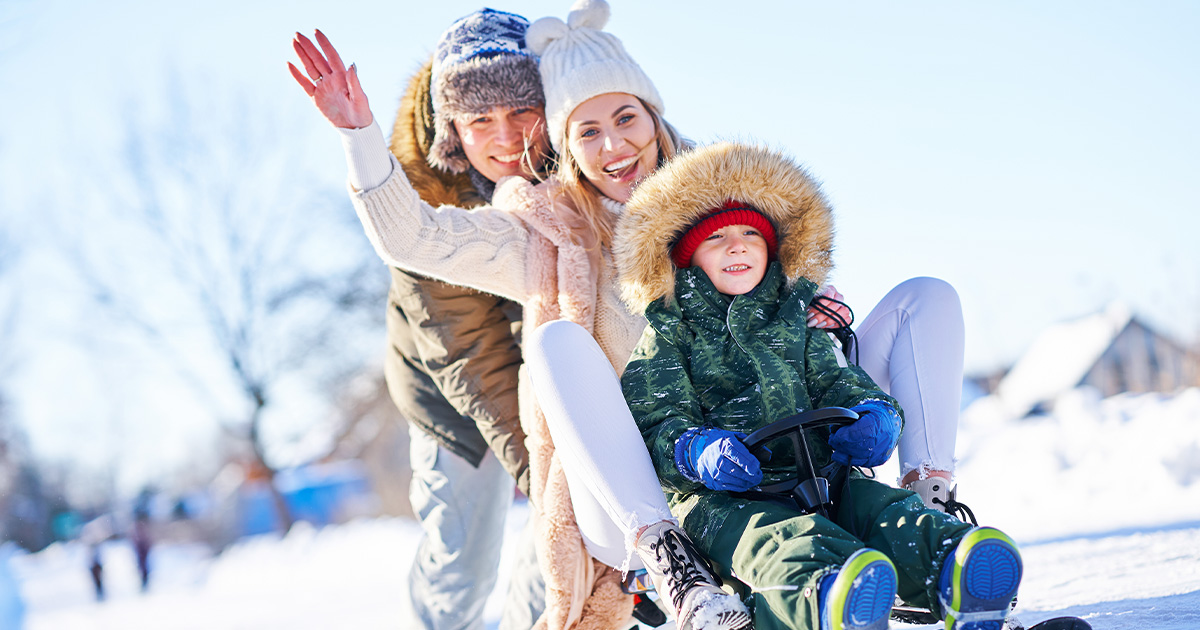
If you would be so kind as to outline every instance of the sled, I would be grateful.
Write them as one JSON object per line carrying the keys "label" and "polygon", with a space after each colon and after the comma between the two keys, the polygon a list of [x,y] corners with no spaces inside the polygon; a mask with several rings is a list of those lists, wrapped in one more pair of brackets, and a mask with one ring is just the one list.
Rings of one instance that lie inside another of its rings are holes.
{"label": "sled", "polygon": [[[1025,626],[1014,617],[1010,616],[1004,622],[1002,630],[1091,630],[1090,624],[1081,618],[1068,616],[1049,619],[1030,626]],[[891,618],[899,622],[917,625],[931,625],[943,620],[927,609],[896,605],[893,609]]]}
{"label": "sled", "polygon": [[[858,420],[858,414],[849,409],[830,407],[803,412],[772,423],[748,435],[742,442],[752,453],[762,449],[769,441],[787,437],[792,443],[796,457],[794,477],[779,483],[763,485],[752,491],[736,494],[760,500],[765,496],[776,500],[792,502],[804,512],[830,517],[848,477],[849,467],[833,462],[818,471],[813,463],[806,433],[808,429],[846,425]],[[640,630],[645,629],[674,630],[675,625],[653,594],[653,587],[642,572],[632,572],[625,580],[625,591],[636,597],[633,623],[621,630]],[[1090,624],[1076,617],[1060,617],[1044,621],[1027,628],[1012,616],[1004,622],[1004,630],[1090,630]],[[892,620],[912,624],[934,624],[943,620],[931,610],[903,605],[898,601],[891,614]]]}

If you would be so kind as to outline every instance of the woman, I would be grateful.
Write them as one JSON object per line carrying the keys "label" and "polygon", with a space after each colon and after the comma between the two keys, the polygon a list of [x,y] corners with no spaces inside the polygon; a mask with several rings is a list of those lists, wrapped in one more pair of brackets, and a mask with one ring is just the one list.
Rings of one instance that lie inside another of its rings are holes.
{"label": "woman", "polygon": [[[324,55],[311,46],[300,54],[308,77],[292,72],[326,117],[348,137],[354,205],[377,252],[388,264],[516,300],[524,306],[524,330],[535,331],[524,343],[528,373],[521,377],[522,422],[529,438],[531,498],[540,524],[539,557],[546,582],[547,606],[540,625],[550,628],[610,628],[629,617],[631,599],[620,591],[620,575],[608,567],[648,568],[662,597],[672,603],[680,628],[747,628],[750,615],[737,598],[722,591],[671,515],[638,431],[623,401],[617,378],[645,326],[644,317],[628,313],[620,299],[609,247],[615,218],[635,183],[681,148],[679,136],[659,115],[663,105],[655,87],[614,37],[599,30],[608,19],[608,6],[595,1],[572,13],[570,26],[550,17],[532,25],[526,37],[540,55],[550,138],[562,161],[560,175],[536,186],[514,177],[498,185],[492,206],[468,210],[423,204],[383,146],[353,65],[347,72],[333,47],[322,44]],[[606,371],[596,378],[551,367],[554,359],[538,349],[558,347],[554,326],[537,328],[541,323],[572,321]],[[579,426],[580,407],[592,413],[603,406],[585,402],[584,393],[613,411],[601,425]]]}
{"label": "woman", "polygon": [[601,31],[609,14],[604,2],[585,2],[575,7],[567,24],[549,17],[532,25],[528,44],[540,54],[549,134],[561,160],[558,175],[537,186],[511,179],[499,186],[491,206],[472,211],[423,205],[387,154],[353,67],[347,72],[332,46],[304,61],[310,81],[293,72],[327,118],[347,136],[354,204],[376,252],[390,264],[513,299],[525,305],[527,375],[522,376],[522,421],[529,436],[532,499],[544,527],[539,553],[547,582],[546,627],[606,627],[628,612],[628,600],[615,590],[616,576],[587,561],[586,551],[609,566],[636,568],[644,561],[665,598],[671,599],[683,627],[738,627],[748,621],[744,609],[725,600],[708,586],[713,581],[673,522],[638,431],[621,396],[617,378],[646,323],[625,311],[619,296],[610,249],[612,226],[635,183],[683,147],[678,135],[661,117],[662,101],[652,83],[612,36]]}

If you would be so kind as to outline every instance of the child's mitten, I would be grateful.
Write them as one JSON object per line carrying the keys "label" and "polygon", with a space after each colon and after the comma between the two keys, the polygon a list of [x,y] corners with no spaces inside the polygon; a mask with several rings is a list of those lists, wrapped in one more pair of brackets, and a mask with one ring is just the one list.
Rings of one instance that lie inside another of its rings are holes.
{"label": "child's mitten", "polygon": [[738,438],[745,435],[715,428],[690,428],[676,441],[675,450],[676,466],[684,477],[701,483],[710,489],[722,491],[746,491],[760,483],[763,478],[759,462]]}
{"label": "child's mitten", "polygon": [[846,465],[874,467],[881,465],[889,459],[898,441],[901,430],[901,418],[893,406],[881,400],[868,400],[851,409],[859,414],[859,419],[850,425],[844,426],[834,431],[828,441],[834,452],[832,456],[834,460]]}

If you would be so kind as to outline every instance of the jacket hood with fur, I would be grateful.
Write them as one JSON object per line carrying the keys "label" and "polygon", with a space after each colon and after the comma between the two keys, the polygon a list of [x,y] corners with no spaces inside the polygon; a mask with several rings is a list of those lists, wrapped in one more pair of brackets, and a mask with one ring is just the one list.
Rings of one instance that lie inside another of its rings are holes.
{"label": "jacket hood with fur", "polygon": [[485,201],[475,188],[466,172],[454,173],[432,167],[427,160],[435,137],[436,123],[430,96],[430,80],[432,69],[432,59],[426,61],[412,78],[401,101],[394,124],[390,149],[401,165],[408,179],[423,200],[434,206],[445,205],[467,208],[483,205]]}
{"label": "jacket hood with fur", "polygon": [[763,147],[721,142],[680,154],[637,187],[618,223],[613,248],[624,298],[631,311],[639,313],[658,298],[673,298],[676,268],[669,257],[672,245],[689,228],[729,200],[741,201],[758,209],[775,225],[778,239],[778,258],[790,285],[803,276],[819,286],[825,283],[833,267],[832,256],[834,230],[832,210],[817,181],[786,155]]}

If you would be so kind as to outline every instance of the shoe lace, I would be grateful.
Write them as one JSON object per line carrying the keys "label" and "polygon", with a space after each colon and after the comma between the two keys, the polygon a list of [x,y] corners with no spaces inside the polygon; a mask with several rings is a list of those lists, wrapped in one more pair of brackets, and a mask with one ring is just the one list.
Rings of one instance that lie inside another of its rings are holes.
{"label": "shoe lace", "polygon": [[712,572],[706,561],[692,546],[690,542],[675,531],[666,531],[655,546],[655,557],[660,567],[665,567],[664,573],[670,577],[670,595],[675,609],[680,610],[687,592],[697,584],[710,582],[718,579]]}
{"label": "shoe lace", "polygon": [[937,497],[932,498],[930,502],[944,506],[946,512],[964,522],[968,520],[974,525],[978,527],[978,522],[972,510],[963,503],[956,500],[956,488],[948,493],[948,499],[944,501]]}

